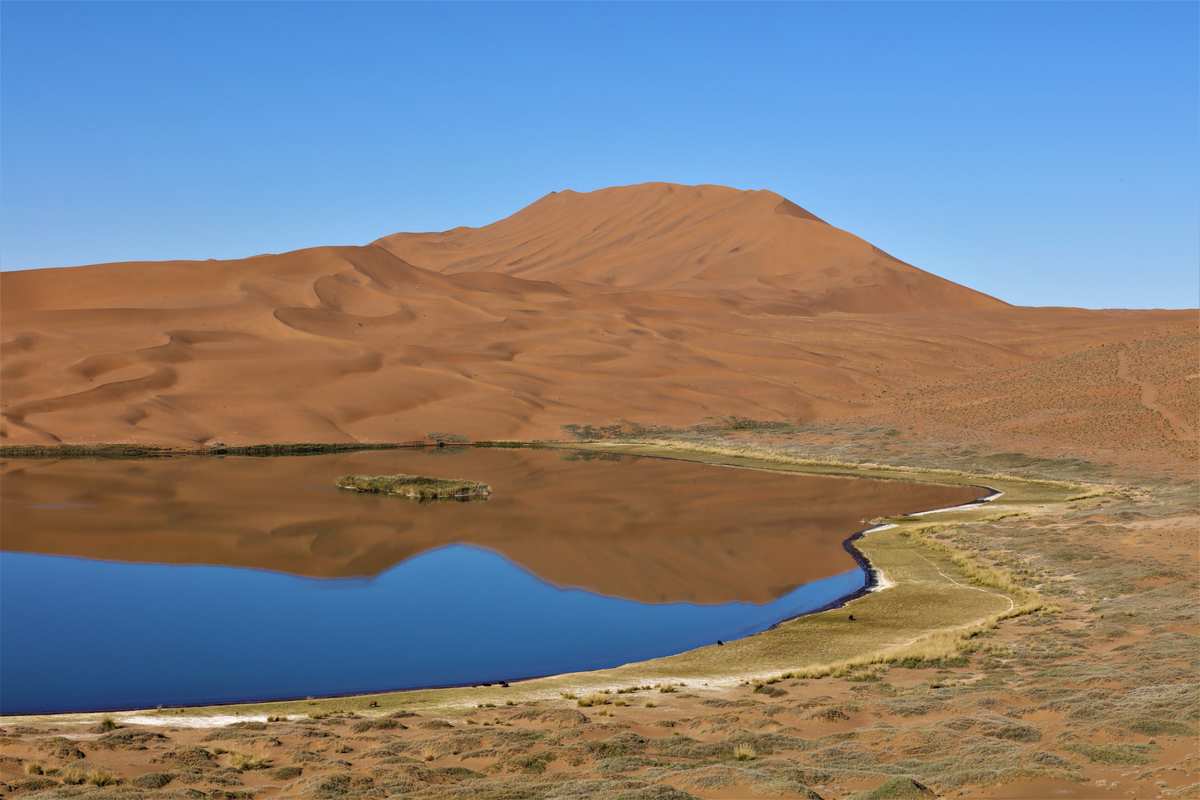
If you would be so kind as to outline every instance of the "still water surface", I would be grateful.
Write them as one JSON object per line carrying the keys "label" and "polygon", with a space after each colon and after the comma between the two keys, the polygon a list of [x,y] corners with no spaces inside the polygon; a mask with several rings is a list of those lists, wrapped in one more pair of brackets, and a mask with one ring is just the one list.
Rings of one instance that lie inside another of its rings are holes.
{"label": "still water surface", "polygon": [[[334,694],[495,681],[615,665],[747,635],[860,590],[866,578],[841,543],[871,517],[968,502],[982,493],[972,488],[753,472],[651,458],[593,458],[561,451],[467,449],[459,452],[391,451],[285,458],[186,458],[146,461],[6,461],[0,480],[0,713],[129,708]],[[488,481],[496,494],[484,502],[416,504],[400,499],[339,492],[331,484],[341,474],[411,472]]]}

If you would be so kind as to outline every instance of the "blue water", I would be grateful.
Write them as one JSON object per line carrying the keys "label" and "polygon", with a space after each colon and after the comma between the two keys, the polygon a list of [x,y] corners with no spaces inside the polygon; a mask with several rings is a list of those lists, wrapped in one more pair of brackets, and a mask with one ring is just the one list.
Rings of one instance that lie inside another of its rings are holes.
{"label": "blue water", "polygon": [[864,586],[865,574],[857,568],[800,587],[769,603],[649,604],[549,584],[493,551],[468,545],[452,545],[424,553],[370,579],[313,579],[251,569],[123,563],[10,552],[0,553],[0,712],[4,714],[134,708],[313,696],[488,682],[609,666],[669,654],[763,630],[778,621],[823,606]]}

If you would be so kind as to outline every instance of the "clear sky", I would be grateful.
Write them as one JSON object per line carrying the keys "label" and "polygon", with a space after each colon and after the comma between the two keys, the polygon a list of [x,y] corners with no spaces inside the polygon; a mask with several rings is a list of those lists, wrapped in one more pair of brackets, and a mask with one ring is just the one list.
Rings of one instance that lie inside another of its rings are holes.
{"label": "clear sky", "polygon": [[7,269],[138,259],[234,257],[322,244],[364,243],[391,232],[487,224],[549,192],[657,180],[772,189],[909,262],[1014,302],[1041,305],[1180,307],[1200,303],[1200,136],[1198,132],[1198,5],[1194,3],[889,3],[685,5],[238,3],[2,3],[0,263]]}

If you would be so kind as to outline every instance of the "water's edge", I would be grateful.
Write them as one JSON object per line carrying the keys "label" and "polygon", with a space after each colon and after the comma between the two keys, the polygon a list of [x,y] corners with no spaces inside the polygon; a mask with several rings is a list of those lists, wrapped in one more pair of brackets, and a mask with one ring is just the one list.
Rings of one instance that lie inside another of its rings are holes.
{"label": "water's edge", "polygon": [[[843,548],[851,557],[865,578],[859,589],[838,597],[819,607],[780,618],[764,628],[745,634],[750,635],[773,629],[788,621],[842,607],[856,599],[881,588],[880,572],[859,548],[856,543],[869,533],[893,527],[893,522],[869,526],[854,532],[842,541]],[[395,691],[419,691],[425,689],[444,689],[507,684],[514,682],[550,677],[566,673],[553,671],[499,678],[488,681],[474,681],[408,686],[401,689],[356,689],[350,691],[304,696],[313,699],[331,699],[387,693]],[[969,503],[911,512],[893,517],[897,519],[907,519],[944,511],[976,508],[994,500],[1003,494],[999,490],[982,484],[958,484],[969,486],[987,494]],[[216,701],[223,705],[247,704],[266,702],[285,702],[303,697],[287,695],[269,697],[251,696]],[[437,447],[429,444],[409,444],[359,447],[350,446],[344,449],[390,449],[396,447]],[[691,459],[658,454],[629,453],[638,457],[695,462]],[[785,473],[791,470],[772,470],[767,467],[747,467],[725,464],[727,468],[744,468]],[[207,451],[205,455],[247,455],[247,453],[217,452]],[[261,453],[265,458],[274,455],[298,455],[298,452]],[[2,714],[0,718],[23,716],[38,712],[21,712],[13,714]],[[505,446],[537,448],[546,446],[542,444],[517,445],[505,443]],[[653,656],[650,660],[670,656],[676,653],[668,652]],[[48,714],[73,713],[90,713],[77,711],[55,711]],[[573,449],[570,444],[555,445],[564,449]],[[111,708],[102,710],[122,711],[126,708]],[[600,666],[591,669],[607,669],[612,667]],[[96,457],[81,454],[73,457]],[[933,483],[937,481],[915,481],[922,483]],[[187,705],[204,705],[204,703],[190,703]],[[628,663],[639,663],[639,659]],[[481,444],[485,447],[495,445]]]}

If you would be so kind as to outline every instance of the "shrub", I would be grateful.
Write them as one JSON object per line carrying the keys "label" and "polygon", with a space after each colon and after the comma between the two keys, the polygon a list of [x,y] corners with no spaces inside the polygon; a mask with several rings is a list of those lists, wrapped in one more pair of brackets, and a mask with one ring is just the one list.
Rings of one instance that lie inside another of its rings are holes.
{"label": "shrub", "polygon": [[910,778],[904,777],[897,777],[889,780],[872,790],[855,796],[855,800],[921,800],[935,797],[934,792],[924,785]]}
{"label": "shrub", "polygon": [[1116,765],[1121,764],[1136,765],[1147,764],[1151,760],[1147,754],[1152,748],[1146,745],[1128,744],[1100,745],[1081,742],[1067,744],[1065,749],[1083,756],[1093,763],[1109,764]]}
{"label": "shrub", "polygon": [[1182,736],[1195,735],[1194,728],[1184,723],[1173,720],[1166,720],[1154,718],[1142,718],[1134,721],[1128,725],[1129,730],[1149,736],[1168,735],[1178,735]]}
{"label": "shrub", "polygon": [[733,756],[735,760],[742,761],[746,761],[751,760],[757,757],[757,753],[754,747],[748,743],[738,743],[733,749]]}
{"label": "shrub", "polygon": [[587,742],[586,747],[589,753],[595,757],[601,759],[628,756],[642,753],[646,749],[648,742],[646,738],[632,732],[625,732],[605,740]]}
{"label": "shrub", "polygon": [[408,727],[392,718],[382,718],[378,719],[365,719],[355,723],[352,727],[352,731],[356,733],[362,733],[374,730],[404,730]]}
{"label": "shrub", "polygon": [[241,771],[265,769],[271,765],[271,759],[243,753],[234,752],[230,754],[230,762],[233,767]]}
{"label": "shrub", "polygon": [[12,784],[12,787],[18,790],[25,791],[36,791],[53,787],[58,786],[57,782],[50,778],[44,777],[35,777]]}
{"label": "shrub", "polygon": [[103,787],[117,784],[120,781],[118,777],[106,771],[95,769],[88,772],[85,777],[86,782],[97,787]]}
{"label": "shrub", "polygon": [[71,765],[61,770],[60,777],[64,784],[73,785],[80,785],[86,782],[88,771],[79,765]]}
{"label": "shrub", "polygon": [[549,763],[555,760],[556,756],[550,752],[543,752],[537,754],[517,756],[512,758],[508,763],[513,768],[522,772],[533,774],[539,774],[544,773]]}
{"label": "shrub", "polygon": [[135,787],[149,789],[156,789],[161,788],[169,784],[176,777],[172,774],[155,772],[157,773],[148,773],[133,779],[132,783]]}

